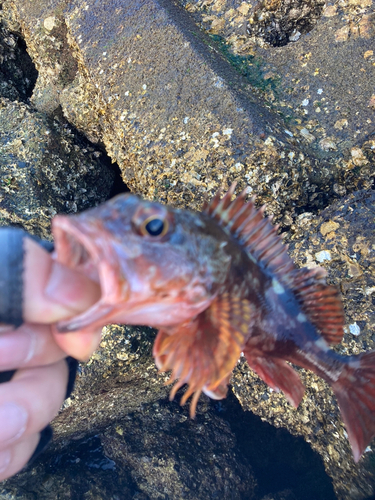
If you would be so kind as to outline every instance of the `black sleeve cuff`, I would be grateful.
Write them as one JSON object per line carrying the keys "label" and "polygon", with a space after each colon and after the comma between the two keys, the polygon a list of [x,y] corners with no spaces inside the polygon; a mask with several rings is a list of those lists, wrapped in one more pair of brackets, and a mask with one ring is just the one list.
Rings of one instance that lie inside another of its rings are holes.
{"label": "black sleeve cuff", "polygon": [[24,238],[28,236],[25,231],[15,228],[1,228],[0,233],[0,322],[13,325],[17,328],[22,324],[23,320],[22,316],[23,294],[23,269],[24,249],[23,244]]}
{"label": "black sleeve cuff", "polygon": [[31,238],[43,247],[49,252],[53,252],[53,244],[47,241],[43,241],[21,229],[12,227],[2,227],[0,230],[0,323],[4,323],[12,325],[17,328],[23,323],[23,319],[22,315],[23,309],[23,272],[24,250],[24,242],[25,238]]}

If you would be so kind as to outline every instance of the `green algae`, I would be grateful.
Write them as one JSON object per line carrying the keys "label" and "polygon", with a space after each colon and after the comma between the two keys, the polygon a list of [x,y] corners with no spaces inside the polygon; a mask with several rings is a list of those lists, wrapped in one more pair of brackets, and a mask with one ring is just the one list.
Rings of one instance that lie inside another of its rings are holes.
{"label": "green algae", "polygon": [[265,64],[262,58],[251,55],[242,56],[237,54],[234,54],[230,46],[222,36],[210,34],[209,37],[215,44],[217,48],[233,68],[247,80],[252,87],[262,91],[277,90],[281,82],[281,78],[276,75],[266,79],[264,77],[267,71]]}

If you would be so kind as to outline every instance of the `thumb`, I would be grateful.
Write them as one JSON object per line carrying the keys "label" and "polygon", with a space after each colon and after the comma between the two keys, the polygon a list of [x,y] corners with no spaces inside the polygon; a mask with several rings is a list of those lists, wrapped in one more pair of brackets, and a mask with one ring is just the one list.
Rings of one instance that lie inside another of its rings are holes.
{"label": "thumb", "polygon": [[23,315],[24,321],[35,323],[53,323],[76,315],[86,310],[100,299],[100,286],[85,276],[72,270],[53,260],[50,254],[31,239],[25,238],[24,243],[25,252],[24,265],[24,292]]}

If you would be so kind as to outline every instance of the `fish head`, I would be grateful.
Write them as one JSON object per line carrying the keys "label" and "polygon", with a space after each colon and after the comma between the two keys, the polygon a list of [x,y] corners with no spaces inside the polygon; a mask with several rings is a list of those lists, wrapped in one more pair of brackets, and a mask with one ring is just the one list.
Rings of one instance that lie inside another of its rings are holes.
{"label": "fish head", "polygon": [[112,323],[145,324],[156,327],[180,323],[191,318],[209,306],[224,282],[230,265],[230,254],[226,252],[226,232],[205,214],[175,209],[128,194],[122,194],[97,207],[76,215],[59,215],[54,218],[52,225],[55,242],[55,257],[59,262],[84,274],[92,280],[98,282],[101,288],[101,297],[98,303],[82,314],[58,325],[59,331],[68,331]]}

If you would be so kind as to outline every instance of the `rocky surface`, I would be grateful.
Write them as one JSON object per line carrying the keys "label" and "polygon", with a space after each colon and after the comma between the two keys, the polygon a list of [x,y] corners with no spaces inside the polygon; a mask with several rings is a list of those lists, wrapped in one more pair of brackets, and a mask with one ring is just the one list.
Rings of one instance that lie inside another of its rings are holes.
{"label": "rocky surface", "polygon": [[[332,160],[331,167],[341,170],[339,185],[333,190],[340,195],[345,194],[345,189],[350,190],[361,188],[356,182],[366,177],[358,174],[366,155],[363,146],[374,133],[374,89],[372,84],[375,74],[375,57],[373,43],[375,28],[374,2],[370,0],[344,0],[337,2],[286,0],[265,1],[248,3],[240,0],[181,0],[181,2],[201,26],[215,39],[220,40],[220,47],[229,57],[234,67],[253,80],[253,86],[272,109],[282,116],[304,150],[308,144],[315,156]],[[355,177],[352,171],[355,166],[357,171]]]}
{"label": "rocky surface", "polygon": [[34,88],[38,74],[30,57],[26,52],[25,43],[19,32],[19,25],[13,21],[12,28],[16,31],[9,31],[1,22],[0,27],[0,95],[11,100],[18,100],[25,101],[30,97]]}
{"label": "rocky surface", "polygon": [[[347,315],[347,332],[339,350],[350,353],[372,348],[374,270],[373,266],[374,236],[373,186],[375,141],[373,137],[374,105],[373,1],[369,0],[344,0],[324,7],[321,1],[267,1],[251,4],[234,0],[203,0],[175,5],[166,0],[86,2],[4,0],[1,4],[0,56],[1,64],[0,149],[0,207],[3,224],[16,224],[47,238],[50,217],[58,211],[74,211],[99,202],[109,194],[114,173],[97,159],[104,147],[131,189],[149,198],[198,209],[204,197],[236,179],[240,189],[247,184],[288,232],[292,255],[299,265],[323,264],[329,270],[329,280],[341,286]],[[121,498],[215,498],[298,499],[335,498],[317,456],[289,435],[285,442],[237,408],[233,398],[216,406],[204,398],[198,407],[197,423],[188,421],[186,412],[167,402],[163,376],[157,374],[150,353],[153,335],[150,330],[106,328],[100,349],[82,370],[77,389],[55,421],[56,439],[53,449],[32,468],[1,486],[3,498],[72,498]],[[333,482],[337,498],[367,499],[375,494],[374,459],[370,450],[355,467],[333,395],[322,381],[301,369],[300,375],[308,390],[299,410],[291,409],[283,396],[270,392],[241,359],[233,378],[233,390],[244,408],[258,414],[263,420],[303,437],[318,452]],[[75,129],[85,134],[91,144],[79,137]],[[25,42],[32,63],[21,49]],[[250,429],[261,438],[253,443]],[[222,481],[216,489],[218,470]],[[175,436],[184,435],[183,444]]]}
{"label": "rocky surface", "polygon": [[34,110],[27,104],[0,97],[0,225],[14,224],[21,226],[32,233],[44,238],[50,238],[50,221],[52,216],[60,212],[75,212],[89,207],[108,198],[113,184],[114,174],[107,164],[101,161],[101,152],[78,138],[67,124],[52,119]]}
{"label": "rocky surface", "polygon": [[[204,196],[213,194],[221,184],[238,179],[240,186],[249,185],[285,225],[303,207],[323,207],[328,197],[369,186],[366,153],[355,150],[355,164],[350,149],[340,146],[339,154],[333,140],[316,120],[318,109],[325,115],[330,111],[320,102],[328,98],[324,95],[314,103],[311,124],[302,121],[306,107],[298,102],[298,112],[294,112],[289,93],[307,97],[307,90],[319,96],[320,88],[326,93],[329,89],[316,78],[314,85],[300,87],[290,80],[279,86],[279,94],[272,96],[272,71],[261,71],[256,57],[254,62],[235,60],[231,66],[225,59],[232,59],[223,42],[208,37],[195,26],[187,14],[169,1],[135,0],[118,5],[115,1],[75,3],[13,0],[6,3],[21,25],[29,51],[40,73],[31,101],[39,109],[50,113],[60,105],[66,118],[91,139],[105,144],[108,153],[119,165],[124,179],[128,186],[147,197],[182,206],[200,207]],[[209,9],[224,17],[237,11],[224,2],[208,3],[185,6],[189,12],[197,8]],[[274,75],[284,74],[280,68],[289,66],[295,54],[289,51],[282,61],[282,52],[271,60],[281,60],[280,67],[274,67]],[[310,148],[309,142],[315,133],[320,146]],[[328,41],[322,48],[321,58],[327,62]],[[347,59],[350,55],[344,51],[341,57]],[[362,134],[369,133],[367,123]],[[312,49],[314,56],[318,52],[315,45]],[[240,4],[236,7],[243,10],[245,6]]]}

